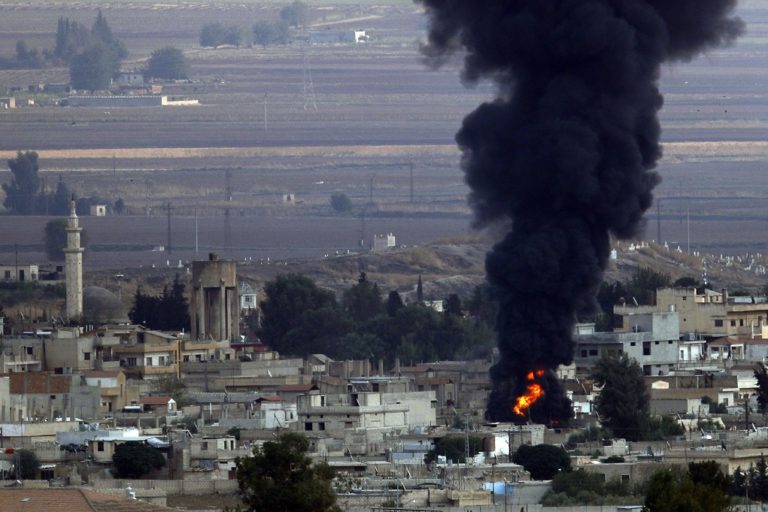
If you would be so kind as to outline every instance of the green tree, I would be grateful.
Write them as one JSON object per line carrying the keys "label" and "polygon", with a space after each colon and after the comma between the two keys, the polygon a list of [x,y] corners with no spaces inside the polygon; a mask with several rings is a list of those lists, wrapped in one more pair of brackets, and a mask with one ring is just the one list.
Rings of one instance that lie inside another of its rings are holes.
{"label": "green tree", "polygon": [[90,44],[91,37],[87,28],[83,25],[77,22],[61,16],[58,21],[55,41],[55,45],[53,53],[56,58],[66,63],[70,62],[73,57],[79,53],[82,53]]}
{"label": "green tree", "polygon": [[2,188],[5,193],[4,207],[12,213],[22,215],[34,214],[40,185],[38,154],[33,151],[19,152],[16,158],[8,160],[8,166],[12,175],[10,183],[3,183]]}
{"label": "green tree", "polygon": [[26,449],[18,449],[14,455],[14,463],[18,465],[18,469],[17,478],[25,480],[30,479],[35,479],[38,477],[41,465],[37,456],[34,451]]}
{"label": "green tree", "polygon": [[260,334],[265,343],[279,351],[290,348],[285,342],[286,334],[297,325],[297,320],[307,311],[328,307],[334,307],[336,303],[335,296],[330,292],[319,288],[311,279],[299,274],[280,274],[272,281],[267,282],[264,288],[266,299],[261,305],[263,317]]}
{"label": "green tree", "polygon": [[302,313],[296,321],[296,326],[286,334],[280,352],[297,356],[305,356],[315,353],[323,353],[332,357],[345,356],[345,351],[339,346],[339,342],[354,329],[353,323],[337,307],[329,305],[321,308],[308,310]]}
{"label": "green tree", "polygon": [[67,236],[66,232],[67,220],[58,218],[48,221],[45,226],[44,235],[44,245],[47,258],[51,261],[64,261],[64,249],[67,245]]}
{"label": "green tree", "polygon": [[299,0],[296,0],[289,5],[282,8],[280,12],[280,18],[291,27],[295,27],[297,28],[303,26],[307,23],[309,15],[309,10],[307,5]]}
{"label": "green tree", "polygon": [[96,44],[73,57],[70,62],[70,77],[73,88],[77,89],[90,91],[105,90],[109,88],[115,69],[114,55],[108,47],[102,44]]}
{"label": "green tree", "polygon": [[140,478],[154,470],[158,470],[165,466],[166,462],[165,458],[159,450],[144,443],[138,442],[128,442],[116,445],[112,460],[118,478]]}
{"label": "green tree", "polygon": [[532,479],[537,480],[547,480],[551,479],[560,472],[566,472],[571,470],[571,466],[570,457],[564,449],[558,446],[544,444],[534,446],[528,445],[521,445],[513,455],[513,462],[522,465],[526,471],[530,473]]}
{"label": "green tree", "polygon": [[119,39],[115,38],[107,21],[99,8],[99,10],[91,30],[91,44],[104,46],[110,54],[112,65],[112,74],[115,75],[120,71],[120,63],[128,56],[128,52],[124,44]]}
{"label": "green tree", "polygon": [[16,44],[16,67],[24,69],[37,69],[43,67],[43,59],[36,48],[29,48],[24,40],[19,40]]}
{"label": "green tree", "polygon": [[672,287],[697,287],[701,286],[698,280],[692,277],[688,276],[684,276],[679,278],[672,283]]}
{"label": "green tree", "polygon": [[240,47],[242,40],[242,31],[236,26],[225,26],[220,23],[208,23],[201,29],[200,38],[200,46],[205,47],[215,47],[226,44]]}
{"label": "green tree", "polygon": [[669,275],[649,268],[638,268],[626,286],[629,296],[625,298],[630,302],[633,298],[641,304],[655,304],[655,293],[658,288],[668,287],[671,283],[671,279]]}
{"label": "green tree", "polygon": [[237,478],[241,497],[250,512],[337,512],[341,509],[336,504],[336,497],[332,489],[333,470],[324,462],[314,464],[308,455],[309,443],[305,436],[295,433],[283,433],[274,441],[266,441],[261,448],[255,447],[251,457],[237,459]]}
{"label": "green tree", "polygon": [[402,299],[399,293],[393,290],[389,293],[387,301],[386,308],[387,313],[390,317],[394,317],[400,309],[404,307]]}
{"label": "green tree", "polygon": [[183,52],[179,49],[171,46],[167,46],[154,51],[149,58],[145,72],[145,76],[149,78],[157,78],[170,80],[177,79],[186,79],[188,76],[189,67]]}
{"label": "green tree", "polygon": [[341,213],[345,213],[351,211],[352,207],[352,203],[349,197],[345,194],[340,192],[336,192],[331,195],[330,200],[330,204],[332,208],[335,212]]}
{"label": "green tree", "polygon": [[384,307],[379,289],[376,283],[372,283],[368,280],[365,272],[361,272],[358,279],[358,283],[344,292],[342,300],[342,305],[345,311],[354,322],[363,322],[384,312]]}
{"label": "green tree", "polygon": [[259,44],[265,47],[273,45],[284,45],[288,43],[289,37],[288,25],[284,22],[276,22],[260,21],[253,25],[253,39],[254,43]]}
{"label": "green tree", "polygon": [[129,313],[129,317],[133,323],[145,326],[149,328],[163,330],[188,330],[190,326],[190,320],[187,300],[185,296],[185,286],[181,281],[177,273],[170,290],[165,286],[160,296],[145,295],[140,287],[137,289],[133,305]]}
{"label": "green tree", "polygon": [[461,300],[457,294],[450,294],[446,300],[445,304],[444,313],[449,316],[462,316],[463,313],[462,308]]}
{"label": "green tree", "polygon": [[641,440],[648,429],[649,410],[649,394],[646,388],[642,371],[637,362],[628,358],[626,354],[622,354],[619,358],[604,357],[598,361],[592,372],[592,377],[597,385],[602,388],[595,402],[596,410],[603,426],[611,430],[614,435],[633,441]]}
{"label": "green tree", "polygon": [[726,494],[718,488],[702,483],[695,483],[687,472],[673,469],[667,469],[656,472],[650,479],[646,487],[645,501],[643,510],[647,512],[678,512],[682,511],[701,512],[723,512],[730,509],[730,500]]}

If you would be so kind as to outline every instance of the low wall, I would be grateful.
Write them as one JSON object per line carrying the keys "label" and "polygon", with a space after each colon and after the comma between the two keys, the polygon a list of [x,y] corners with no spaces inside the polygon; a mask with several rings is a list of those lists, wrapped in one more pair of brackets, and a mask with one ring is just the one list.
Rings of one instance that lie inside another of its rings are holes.
{"label": "low wall", "polygon": [[228,494],[236,492],[238,488],[236,480],[196,480],[192,481],[186,480],[128,480],[92,479],[91,483],[95,490],[120,488],[124,489],[129,483],[135,489],[157,489],[165,491],[169,495],[199,495],[215,493]]}

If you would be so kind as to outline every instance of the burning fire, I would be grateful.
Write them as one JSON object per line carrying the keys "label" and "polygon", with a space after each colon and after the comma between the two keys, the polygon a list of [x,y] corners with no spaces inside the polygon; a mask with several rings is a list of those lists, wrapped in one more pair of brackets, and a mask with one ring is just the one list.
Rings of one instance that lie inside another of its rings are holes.
{"label": "burning fire", "polygon": [[526,410],[532,406],[544,393],[541,385],[535,382],[535,378],[544,376],[544,370],[530,371],[526,376],[526,380],[530,383],[527,386],[527,392],[516,399],[516,403],[512,410],[518,415],[524,416]]}

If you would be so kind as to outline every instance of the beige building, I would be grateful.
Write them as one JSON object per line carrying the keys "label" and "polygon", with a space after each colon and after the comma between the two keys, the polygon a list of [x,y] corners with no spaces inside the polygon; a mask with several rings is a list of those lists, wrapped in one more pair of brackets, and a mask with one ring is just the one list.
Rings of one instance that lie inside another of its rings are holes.
{"label": "beige building", "polygon": [[126,377],[124,372],[120,370],[110,370],[106,371],[98,370],[91,370],[82,373],[82,378],[87,385],[100,389],[100,405],[102,415],[109,415],[114,412],[121,411],[128,402],[128,392],[126,384]]}
{"label": "beige building", "polygon": [[[757,303],[750,297],[730,297],[726,290],[716,291],[691,287],[682,288],[659,288],[656,293],[656,305],[635,307],[626,305],[614,306],[614,314],[623,316],[625,322],[631,321],[631,313],[644,312],[660,312],[677,311],[679,318],[681,335],[699,335],[709,337],[733,336],[760,337],[768,337],[768,302]],[[624,330],[629,330],[632,326],[624,325]]]}
{"label": "beige building", "polygon": [[132,337],[127,341],[111,347],[111,357],[118,359],[121,368],[128,377],[139,378],[151,378],[161,376],[173,376],[180,377],[180,360],[181,342],[180,337],[163,332],[138,329]]}

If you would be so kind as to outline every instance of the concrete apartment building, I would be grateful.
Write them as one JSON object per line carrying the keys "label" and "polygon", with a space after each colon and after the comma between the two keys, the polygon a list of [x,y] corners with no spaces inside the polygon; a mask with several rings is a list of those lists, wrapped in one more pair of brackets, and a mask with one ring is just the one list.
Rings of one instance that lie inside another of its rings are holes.
{"label": "concrete apartment building", "polygon": [[646,375],[665,375],[677,367],[678,360],[679,330],[678,315],[675,311],[662,313],[652,312],[629,315],[625,317],[630,330],[626,332],[594,332],[594,324],[581,324],[577,326],[574,338],[576,343],[575,362],[579,371],[588,371],[602,356],[616,356],[623,353],[638,362]]}
{"label": "concrete apartment building", "polygon": [[682,288],[661,288],[656,291],[656,306],[635,306],[623,305],[614,307],[614,313],[620,315],[645,312],[678,312],[681,334],[705,338],[715,338],[725,336],[757,337],[768,338],[768,302],[758,302],[763,298],[741,297],[729,297],[727,290],[717,291],[692,287]]}
{"label": "concrete apartment building", "polygon": [[118,359],[120,366],[129,378],[153,378],[161,376],[173,376],[180,377],[181,341],[179,336],[158,331],[137,329],[129,341],[111,347],[111,353],[113,357]]}
{"label": "concrete apartment building", "polygon": [[94,387],[100,390],[100,409],[101,415],[105,416],[117,411],[121,411],[128,402],[128,391],[125,373],[120,370],[91,370],[82,372],[81,377],[84,382],[89,386]]}

